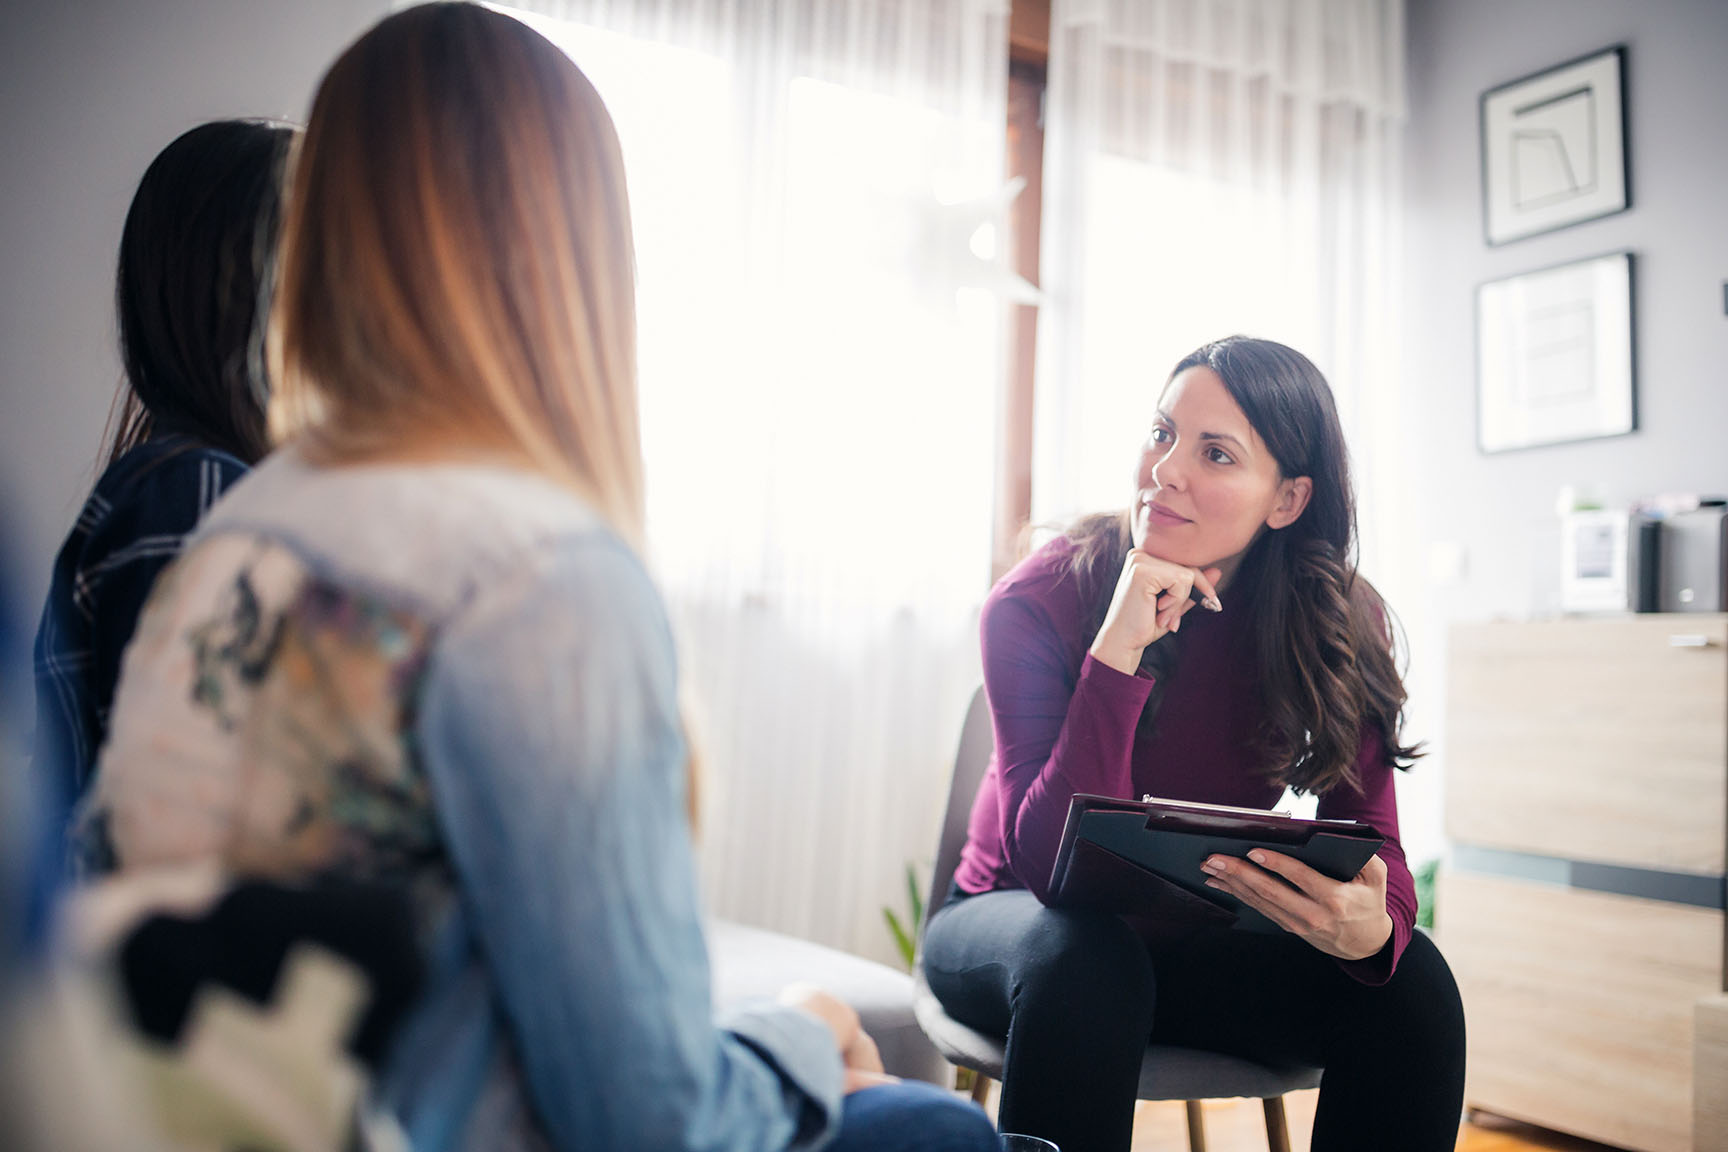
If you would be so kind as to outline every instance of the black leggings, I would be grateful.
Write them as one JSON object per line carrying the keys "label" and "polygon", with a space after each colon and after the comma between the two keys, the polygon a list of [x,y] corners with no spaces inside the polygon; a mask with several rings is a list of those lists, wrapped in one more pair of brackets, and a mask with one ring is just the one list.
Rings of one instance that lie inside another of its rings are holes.
{"label": "black leggings", "polygon": [[1311,1148],[1315,1152],[1452,1152],[1460,1119],[1464,1071],[1464,1018],[1457,989],[1446,963],[1427,936],[1415,935],[1385,986],[1366,986],[1342,972],[1335,961],[1294,936],[1212,930],[1154,955],[1124,921],[1111,914],[1046,908],[1026,891],[1002,891],[950,900],[928,925],[923,962],[929,985],[950,1016],[970,1026],[1007,1037],[999,1120],[1000,1129],[1045,1137],[1066,1152],[1126,1152],[1130,1145],[1140,1063],[1148,1038],[1159,1043],[1215,1050],[1271,1065],[1322,1067],[1324,1071]]}

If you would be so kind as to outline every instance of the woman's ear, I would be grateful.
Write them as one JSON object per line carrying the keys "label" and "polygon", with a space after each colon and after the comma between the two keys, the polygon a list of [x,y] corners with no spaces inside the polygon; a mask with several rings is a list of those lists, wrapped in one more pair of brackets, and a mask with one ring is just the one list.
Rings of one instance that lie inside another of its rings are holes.
{"label": "woman's ear", "polygon": [[1287,527],[1298,519],[1306,508],[1312,493],[1311,477],[1301,476],[1280,481],[1277,501],[1266,520],[1267,527],[1276,530]]}

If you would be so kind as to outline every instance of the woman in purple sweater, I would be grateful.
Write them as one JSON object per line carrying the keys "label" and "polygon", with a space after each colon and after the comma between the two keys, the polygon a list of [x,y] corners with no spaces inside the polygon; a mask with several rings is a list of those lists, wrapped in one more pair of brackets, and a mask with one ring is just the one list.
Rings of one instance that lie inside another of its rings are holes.
{"label": "woman in purple sweater", "polygon": [[[1313,1152],[1452,1149],[1462,1105],[1464,1017],[1452,975],[1429,939],[1414,932],[1416,898],[1399,839],[1393,772],[1420,754],[1399,739],[1404,696],[1383,601],[1353,567],[1354,505],[1345,446],[1329,386],[1302,354],[1270,341],[1233,337],[1197,349],[1172,372],[1138,466],[1131,508],[1085,519],[1020,564],[996,586],[984,607],[981,650],[997,749],[977,796],[953,892],[928,929],[923,962],[931,988],[956,1020],[1007,1034],[1000,1119],[1003,1130],[1043,1135],[1068,1152],[1124,1152],[1129,1147],[1139,1067],[1147,1040],[1233,1053],[1268,1064],[1324,1067]],[[1217,928],[1150,942],[1116,915],[1043,905],[1072,794],[1167,798],[1269,808],[1288,787],[1318,795],[1319,816],[1367,821],[1387,837],[1383,848],[1353,880],[1333,881],[1276,852],[1208,860],[1209,883],[1242,899],[1287,931],[1271,936]]]}

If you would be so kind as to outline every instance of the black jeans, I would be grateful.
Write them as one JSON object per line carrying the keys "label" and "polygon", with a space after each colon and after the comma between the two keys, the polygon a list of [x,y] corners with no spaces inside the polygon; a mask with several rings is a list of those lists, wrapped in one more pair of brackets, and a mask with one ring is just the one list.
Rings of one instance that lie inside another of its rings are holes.
{"label": "black jeans", "polygon": [[1461,1114],[1465,1055],[1463,1009],[1451,973],[1433,943],[1420,933],[1410,942],[1388,984],[1371,988],[1342,973],[1335,961],[1296,937],[1213,929],[1155,954],[1114,914],[1045,908],[1027,891],[1002,891],[950,900],[929,924],[923,955],[926,980],[950,1016],[969,1026],[1007,1036],[999,1127],[1051,1139],[1065,1152],[1125,1152],[1129,1148],[1141,1057],[1148,1040],[1233,1054],[1276,1066],[1301,1065],[1324,1068],[1311,1152],[1452,1152]]}

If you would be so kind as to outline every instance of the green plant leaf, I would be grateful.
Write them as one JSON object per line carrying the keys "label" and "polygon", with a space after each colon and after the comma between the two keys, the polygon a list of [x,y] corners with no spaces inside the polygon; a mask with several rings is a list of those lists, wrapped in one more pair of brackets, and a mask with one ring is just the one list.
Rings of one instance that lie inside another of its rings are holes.
{"label": "green plant leaf", "polygon": [[924,902],[918,886],[916,871],[913,864],[909,862],[906,866],[906,875],[907,887],[914,931],[922,925],[924,914]]}
{"label": "green plant leaf", "polygon": [[883,914],[907,970],[911,971],[915,958],[915,942],[902,925],[898,917],[892,909],[883,906]]}
{"label": "green plant leaf", "polygon": [[1440,861],[1436,859],[1430,859],[1415,870],[1413,874],[1413,881],[1418,904],[1417,925],[1429,931],[1434,930],[1435,914],[1435,883]]}

